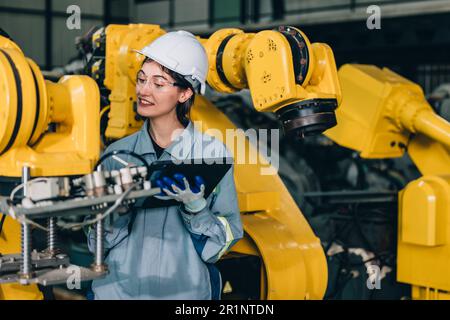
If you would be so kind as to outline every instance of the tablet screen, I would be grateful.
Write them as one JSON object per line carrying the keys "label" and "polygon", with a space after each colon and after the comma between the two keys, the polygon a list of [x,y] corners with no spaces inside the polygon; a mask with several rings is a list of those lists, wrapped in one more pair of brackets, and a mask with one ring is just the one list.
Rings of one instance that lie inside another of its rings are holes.
{"label": "tablet screen", "polygon": [[[205,192],[204,197],[207,198],[229,170],[233,162],[233,158],[224,158],[187,159],[180,163],[175,163],[171,160],[159,161],[155,161],[149,165],[149,178],[153,187],[157,187],[156,180],[165,176],[173,179],[173,174],[178,173],[183,174],[187,179],[190,184],[192,184],[196,175],[202,177],[205,182]],[[142,206],[146,208],[160,207],[164,207],[181,204],[175,200],[162,200],[154,197],[150,197],[145,200]]]}

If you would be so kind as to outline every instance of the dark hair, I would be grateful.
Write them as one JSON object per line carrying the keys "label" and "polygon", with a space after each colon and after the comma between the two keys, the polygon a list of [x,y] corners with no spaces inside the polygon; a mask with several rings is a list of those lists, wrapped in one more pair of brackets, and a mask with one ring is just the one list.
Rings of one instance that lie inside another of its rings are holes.
{"label": "dark hair", "polygon": [[[183,103],[177,103],[176,110],[177,118],[181,124],[185,127],[187,126],[190,120],[190,109],[194,103],[195,97],[195,91],[191,84],[180,74],[167,68],[167,67],[160,65],[162,70],[173,78],[177,84],[177,87],[180,87],[182,89],[191,89],[193,93],[191,97]],[[143,65],[148,62],[154,62],[151,58],[146,57],[142,64]]]}

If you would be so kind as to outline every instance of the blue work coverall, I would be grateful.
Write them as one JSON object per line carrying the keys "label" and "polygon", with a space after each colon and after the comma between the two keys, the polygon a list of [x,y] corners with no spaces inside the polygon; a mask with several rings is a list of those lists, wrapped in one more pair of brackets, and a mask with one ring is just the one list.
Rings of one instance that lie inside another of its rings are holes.
{"label": "blue work coverall", "polygon": [[[214,263],[243,236],[243,232],[233,175],[233,166],[206,200],[208,205],[196,215],[187,214],[181,205],[156,208],[141,208],[121,216],[115,214],[112,224],[106,223],[105,246],[109,274],[105,278],[92,281],[92,290],[96,299],[220,299],[221,289],[221,279],[220,274]],[[173,152],[176,142],[174,142],[166,149],[158,160],[166,160],[186,158],[202,158],[206,145],[220,151],[216,156],[231,156],[225,145],[212,137],[208,139],[190,122],[179,137],[190,140],[189,152],[181,157]],[[112,143],[104,153],[116,150],[129,150],[141,155],[150,163],[157,159],[148,131],[148,120],[138,132]],[[120,169],[123,165],[109,157],[104,163],[105,170]],[[91,252],[95,251],[95,229],[91,228],[88,233],[88,245]],[[123,160],[136,164],[140,162],[131,156],[120,154]]]}

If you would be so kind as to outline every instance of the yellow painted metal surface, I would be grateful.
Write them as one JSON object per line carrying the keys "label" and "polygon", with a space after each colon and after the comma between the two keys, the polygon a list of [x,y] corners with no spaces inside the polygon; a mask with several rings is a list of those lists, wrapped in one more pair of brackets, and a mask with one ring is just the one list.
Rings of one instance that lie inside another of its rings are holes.
{"label": "yellow painted metal surface", "polygon": [[[243,212],[242,219],[246,237],[233,247],[231,251],[247,254],[259,255],[263,260],[265,273],[261,278],[265,281],[262,285],[262,295],[264,299],[322,299],[327,286],[327,268],[326,259],[320,241],[315,235],[278,175],[261,175],[261,168],[269,168],[267,163],[258,162],[257,164],[235,164],[235,180],[240,208]],[[236,129],[229,119],[210,103],[202,97],[198,97],[191,113],[192,119],[201,121],[201,130],[218,138],[226,137],[226,129]],[[231,152],[236,156],[237,145],[226,139],[225,143]],[[246,140],[246,151],[249,156],[258,151]],[[218,129],[222,135],[216,134]]]}
{"label": "yellow painted metal surface", "polygon": [[[243,30],[232,28],[227,29],[222,29],[215,32],[207,39],[202,42],[203,45],[208,56],[209,69],[208,70],[207,81],[210,86],[214,89],[220,92],[231,93],[237,91],[233,87],[226,83],[220,78],[217,68],[217,54],[220,46],[223,40],[228,37],[232,35],[243,34]],[[242,57],[236,57],[240,63]],[[241,68],[241,66],[236,66],[236,68]],[[232,66],[223,66],[227,68]]]}
{"label": "yellow painted metal surface", "polygon": [[426,287],[412,286],[412,298],[416,300],[450,300],[450,292],[447,292],[428,287]]}
{"label": "yellow painted metal surface", "polygon": [[401,209],[402,214],[401,221],[401,239],[403,243],[432,247],[444,245],[448,242],[447,235],[448,234],[447,215],[450,209],[450,185],[449,187],[450,176],[447,178],[436,176],[426,176],[410,182],[400,196],[402,204]]}
{"label": "yellow painted metal surface", "polygon": [[339,69],[338,74],[343,95],[342,103],[336,111],[337,126],[326,131],[325,135],[341,145],[361,152],[361,157],[368,158],[375,158],[398,157],[403,155],[404,149],[399,146],[408,144],[409,133],[399,128],[395,119],[396,115],[395,108],[398,104],[395,99],[399,92],[404,92],[404,87],[420,94],[420,87],[397,75],[393,75],[385,69],[380,69],[374,66],[364,65],[344,65]]}
{"label": "yellow painted metal surface", "polygon": [[[20,252],[21,248],[20,240],[21,230],[21,225],[8,216],[5,220],[0,238],[0,246],[2,254],[11,254]],[[43,295],[36,285],[23,286],[19,284],[4,284],[0,286],[0,300],[38,300],[43,299]]]}
{"label": "yellow painted metal surface", "polygon": [[[259,191],[261,192],[256,192],[238,193],[238,199],[241,212],[254,212],[264,210],[268,207],[274,207],[278,208],[280,205],[280,196],[279,192],[267,191]],[[247,165],[251,167],[251,164]]]}
{"label": "yellow painted metal surface", "polygon": [[450,173],[450,150],[440,143],[422,135],[416,135],[410,142],[408,146],[408,153],[421,173],[429,175],[445,175]]}
{"label": "yellow painted metal surface", "polygon": [[9,48],[12,49],[16,50],[22,53],[22,51],[18,45],[13,41],[12,40],[2,36],[0,36],[0,48],[5,49]]}
{"label": "yellow painted metal surface", "polygon": [[32,71],[26,59],[21,51],[9,48],[0,48],[0,70],[2,74],[0,80],[2,111],[6,116],[0,117],[0,133],[0,150],[0,154],[15,148],[26,144],[30,138],[36,113],[36,89],[34,83]]}
{"label": "yellow painted metal surface", "polygon": [[224,74],[229,83],[234,87],[232,88],[242,89],[247,87],[247,77],[245,69],[246,50],[251,40],[253,39],[254,35],[253,33],[239,33],[232,37],[227,43],[224,50],[223,55],[223,68]]}
{"label": "yellow painted metal surface", "polygon": [[39,68],[35,62],[31,59],[27,59],[28,62],[36,80],[37,88],[38,93],[39,91],[39,107],[36,124],[33,135],[32,135],[28,144],[32,146],[35,145],[41,136],[43,132],[47,129],[48,123],[49,113],[51,112],[50,108],[46,108],[48,101],[48,96],[46,88],[46,83],[42,74]]}

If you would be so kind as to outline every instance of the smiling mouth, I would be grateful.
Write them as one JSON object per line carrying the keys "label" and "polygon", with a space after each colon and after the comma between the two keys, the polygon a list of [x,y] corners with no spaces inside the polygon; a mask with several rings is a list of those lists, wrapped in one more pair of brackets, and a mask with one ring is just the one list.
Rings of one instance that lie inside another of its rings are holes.
{"label": "smiling mouth", "polygon": [[140,105],[145,106],[152,106],[155,104],[145,99],[139,98],[138,97],[138,101]]}

